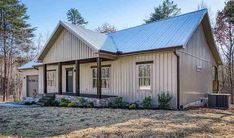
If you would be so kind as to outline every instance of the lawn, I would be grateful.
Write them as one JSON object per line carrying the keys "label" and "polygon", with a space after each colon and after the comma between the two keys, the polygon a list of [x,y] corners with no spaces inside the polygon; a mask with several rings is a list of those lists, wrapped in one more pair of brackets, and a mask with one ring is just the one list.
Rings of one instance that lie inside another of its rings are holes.
{"label": "lawn", "polygon": [[228,110],[214,110],[202,108],[203,109],[196,109],[184,111],[173,111],[151,110],[132,110],[110,109],[93,109],[71,108],[42,107],[30,108],[12,108],[0,107],[0,137],[16,137],[20,136],[27,137],[47,137],[51,136],[58,137],[132,137],[234,137],[234,109]]}

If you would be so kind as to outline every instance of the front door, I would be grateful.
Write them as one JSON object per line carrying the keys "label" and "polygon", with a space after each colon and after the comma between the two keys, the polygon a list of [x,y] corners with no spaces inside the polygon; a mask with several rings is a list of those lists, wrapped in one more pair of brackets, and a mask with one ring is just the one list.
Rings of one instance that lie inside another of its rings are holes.
{"label": "front door", "polygon": [[37,95],[38,93],[38,75],[33,75],[31,76],[27,76],[27,97],[33,97]]}
{"label": "front door", "polygon": [[73,92],[73,69],[66,69],[66,92],[71,93]]}

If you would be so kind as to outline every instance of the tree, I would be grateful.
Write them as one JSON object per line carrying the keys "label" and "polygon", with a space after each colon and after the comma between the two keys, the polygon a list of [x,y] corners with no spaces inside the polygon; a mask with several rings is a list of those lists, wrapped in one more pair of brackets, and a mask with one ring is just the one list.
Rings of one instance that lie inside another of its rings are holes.
{"label": "tree", "polygon": [[108,34],[106,33],[116,32],[117,31],[116,27],[107,23],[105,23],[100,26],[101,27],[96,28],[96,31],[101,33],[105,33]]}
{"label": "tree", "polygon": [[234,25],[233,20],[234,16],[232,11],[234,11],[234,2],[232,1],[228,1],[225,5],[225,6],[224,10],[218,12],[218,14],[216,18],[216,25],[214,29],[214,32],[216,40],[223,54],[224,59],[223,72],[222,71],[223,76],[222,81],[225,81],[225,83],[220,83],[223,84],[222,88],[223,90],[221,91],[229,91],[231,94],[232,103],[234,103]]}
{"label": "tree", "polygon": [[78,10],[74,8],[71,8],[69,11],[68,9],[67,16],[68,21],[75,25],[86,25],[88,22],[83,19],[85,18],[83,18]]}
{"label": "tree", "polygon": [[149,23],[163,19],[168,17],[175,16],[179,14],[180,14],[181,9],[176,6],[178,5],[173,3],[175,2],[169,0],[165,0],[162,5],[157,6],[159,7],[154,8],[154,13],[151,13],[150,18],[146,20],[145,21],[146,24]]}
{"label": "tree", "polygon": [[23,47],[30,47],[31,41],[32,43],[33,31],[36,29],[29,26],[31,25],[26,22],[29,18],[29,17],[26,13],[27,9],[25,5],[19,2],[21,1],[18,0],[3,0],[5,1],[0,1],[0,54],[3,55],[3,68],[2,87],[3,101],[5,101],[7,97],[7,90],[9,90],[10,86],[9,81],[11,69],[10,69],[13,62],[12,58],[14,57],[23,55],[26,51],[24,51]]}

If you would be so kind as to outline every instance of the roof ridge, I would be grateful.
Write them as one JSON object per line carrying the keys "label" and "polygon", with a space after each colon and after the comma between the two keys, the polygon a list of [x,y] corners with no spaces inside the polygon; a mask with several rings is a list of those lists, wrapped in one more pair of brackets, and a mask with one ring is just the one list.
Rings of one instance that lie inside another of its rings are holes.
{"label": "roof ridge", "polygon": [[146,24],[143,24],[128,28],[120,30],[115,32],[110,32],[112,33],[106,34],[108,35],[116,33],[127,30],[139,27],[149,25],[154,23],[163,21],[175,18],[182,16],[184,16],[190,14],[191,14],[202,11],[206,11],[207,12],[208,11],[207,8],[204,8],[202,9],[190,12],[175,16],[169,17],[156,21]]}
{"label": "roof ridge", "polygon": [[81,28],[81,29],[89,31],[93,33],[99,34],[105,36],[107,35],[105,34],[91,30],[92,29],[88,29],[82,26],[76,25],[73,24],[65,21],[59,21],[62,22],[64,24],[68,24],[73,26],[76,27]]}

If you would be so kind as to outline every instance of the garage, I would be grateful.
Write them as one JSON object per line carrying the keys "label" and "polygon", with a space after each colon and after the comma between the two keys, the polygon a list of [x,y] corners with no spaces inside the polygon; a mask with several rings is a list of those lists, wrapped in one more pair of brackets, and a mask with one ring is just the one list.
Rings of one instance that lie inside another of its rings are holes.
{"label": "garage", "polygon": [[38,75],[30,75],[32,76],[27,76],[27,97],[32,97],[37,95],[38,93]]}

